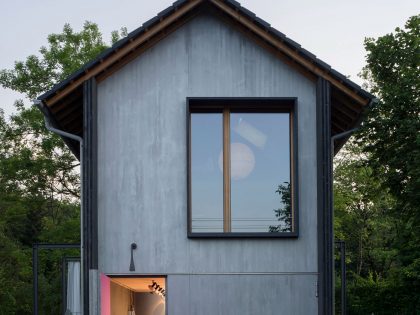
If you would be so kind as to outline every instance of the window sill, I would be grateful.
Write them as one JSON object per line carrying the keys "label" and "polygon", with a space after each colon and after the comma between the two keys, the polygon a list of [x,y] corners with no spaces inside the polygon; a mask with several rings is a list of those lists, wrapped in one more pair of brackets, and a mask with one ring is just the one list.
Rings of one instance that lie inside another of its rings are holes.
{"label": "window sill", "polygon": [[188,238],[193,239],[230,239],[247,238],[251,239],[256,238],[254,239],[261,238],[284,238],[297,239],[299,235],[298,236],[298,232],[283,232],[278,233],[260,232],[249,232],[247,233],[239,232],[217,233],[219,232],[211,233],[196,233],[188,232]]}

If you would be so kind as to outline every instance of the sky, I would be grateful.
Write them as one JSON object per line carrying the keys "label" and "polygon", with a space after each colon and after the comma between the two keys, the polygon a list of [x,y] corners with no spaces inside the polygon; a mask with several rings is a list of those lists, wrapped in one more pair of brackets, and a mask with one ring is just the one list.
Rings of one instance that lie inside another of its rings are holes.
{"label": "sky", "polygon": [[[365,37],[377,37],[392,32],[397,26],[402,27],[410,16],[420,13],[420,1],[416,0],[298,0],[242,0],[241,4],[263,19],[340,72],[359,84],[364,83],[357,77],[364,65],[365,55],[363,43]],[[97,23],[104,35],[104,39],[109,43],[111,31],[126,27],[130,32],[168,6],[174,1],[162,0],[74,0],[70,1],[56,0],[0,0],[0,11],[2,15],[0,23],[0,69],[11,69],[17,60],[25,60],[27,56],[38,53],[40,47],[47,44],[47,34],[61,32],[64,23],[69,23],[76,31],[80,30],[86,20]],[[12,91],[0,88],[0,108],[4,109],[7,116],[13,113],[13,102],[22,96]]]}
{"label": "sky", "polygon": [[[290,154],[289,113],[230,113],[230,160],[232,232],[268,232],[270,226],[278,226],[279,222],[274,209],[283,208],[280,194],[276,191],[278,187],[286,182],[290,183]],[[192,228],[193,232],[223,232],[223,184],[222,113],[216,113],[208,114],[196,113],[191,115],[191,184]]]}

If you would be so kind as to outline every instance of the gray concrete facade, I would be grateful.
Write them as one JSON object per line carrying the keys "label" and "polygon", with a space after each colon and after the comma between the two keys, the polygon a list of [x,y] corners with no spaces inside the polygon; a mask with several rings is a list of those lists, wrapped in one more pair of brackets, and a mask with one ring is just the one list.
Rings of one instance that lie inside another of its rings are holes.
{"label": "gray concrete facade", "polygon": [[[201,14],[98,85],[98,228],[99,272],[107,274],[145,274],[167,275],[167,314],[317,314],[316,286],[317,280],[317,208],[316,117],[316,85],[236,30],[214,17]],[[186,97],[297,97],[298,124],[299,216],[299,237],[295,239],[187,239],[187,182]],[[129,272],[130,246],[134,241],[139,247],[134,253],[136,272]]]}
{"label": "gray concrete facade", "polygon": [[167,286],[168,298],[167,296],[168,314],[207,315],[224,314],[228,315],[257,314],[265,315],[296,314],[308,315],[317,314],[317,299],[315,294],[316,276],[300,275],[191,275],[189,276],[174,276],[168,277]]}

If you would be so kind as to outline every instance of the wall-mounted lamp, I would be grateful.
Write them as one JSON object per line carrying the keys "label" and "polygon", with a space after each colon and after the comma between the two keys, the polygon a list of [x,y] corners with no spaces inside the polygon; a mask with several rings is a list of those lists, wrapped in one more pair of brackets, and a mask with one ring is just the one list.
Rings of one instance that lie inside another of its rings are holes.
{"label": "wall-mounted lamp", "polygon": [[135,268],[133,256],[133,252],[136,248],[137,250],[137,245],[136,243],[132,243],[131,246],[131,260],[130,264],[129,271],[135,271]]}
{"label": "wall-mounted lamp", "polygon": [[162,296],[160,297],[165,297],[166,295],[165,289],[164,289],[158,284],[153,280],[152,279],[152,284],[147,287],[152,291],[149,293],[154,294],[156,294]]}

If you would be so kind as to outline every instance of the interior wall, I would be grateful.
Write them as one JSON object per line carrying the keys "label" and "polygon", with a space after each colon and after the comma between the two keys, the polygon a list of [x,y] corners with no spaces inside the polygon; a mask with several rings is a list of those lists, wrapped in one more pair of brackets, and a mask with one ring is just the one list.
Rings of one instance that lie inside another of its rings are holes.
{"label": "interior wall", "polygon": [[100,275],[101,291],[101,296],[100,303],[101,301],[100,311],[101,315],[111,315],[111,283],[110,278],[103,274]]}
{"label": "interior wall", "polygon": [[136,315],[165,315],[165,302],[164,298],[160,297],[159,295],[147,293],[136,293],[134,298],[135,308]]}
{"label": "interior wall", "polygon": [[131,291],[119,285],[114,283],[111,280],[111,314],[114,315],[127,314],[129,305],[130,305],[130,293]]}

